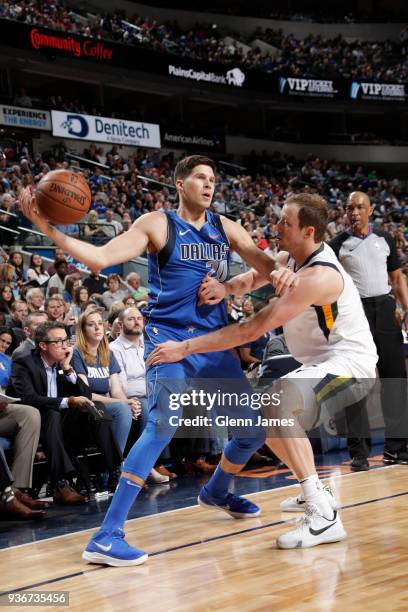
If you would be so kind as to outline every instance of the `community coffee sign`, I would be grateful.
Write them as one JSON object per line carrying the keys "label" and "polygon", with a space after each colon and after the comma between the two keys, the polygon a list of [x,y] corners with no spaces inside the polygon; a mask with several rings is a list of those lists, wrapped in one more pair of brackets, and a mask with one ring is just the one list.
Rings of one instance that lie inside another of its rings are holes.
{"label": "community coffee sign", "polygon": [[32,28],[30,32],[30,40],[32,48],[36,50],[45,50],[63,52],[70,56],[77,58],[94,59],[94,60],[111,62],[113,59],[113,48],[107,45],[104,41],[89,39],[79,39],[73,36],[54,33],[46,33],[42,32],[37,28]]}

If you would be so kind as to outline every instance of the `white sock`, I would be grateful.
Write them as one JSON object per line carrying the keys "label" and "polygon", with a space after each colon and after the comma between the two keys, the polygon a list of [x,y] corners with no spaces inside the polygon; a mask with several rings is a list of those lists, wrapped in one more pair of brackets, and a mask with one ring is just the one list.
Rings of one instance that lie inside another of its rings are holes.
{"label": "white sock", "polygon": [[300,481],[301,486],[304,498],[306,503],[312,503],[316,505],[321,513],[325,518],[332,519],[334,514],[331,506],[324,491],[323,486],[316,473]]}

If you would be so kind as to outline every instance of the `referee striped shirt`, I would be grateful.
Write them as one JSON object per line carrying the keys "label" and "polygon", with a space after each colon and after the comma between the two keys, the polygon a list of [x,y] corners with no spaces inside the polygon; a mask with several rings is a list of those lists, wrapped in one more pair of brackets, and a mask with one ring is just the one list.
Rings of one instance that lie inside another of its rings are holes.
{"label": "referee striped shirt", "polygon": [[370,229],[369,235],[362,237],[356,236],[344,231],[331,240],[329,244],[333,249],[342,265],[352,278],[362,298],[368,298],[388,294],[391,290],[388,273],[396,270],[401,267],[394,238],[388,232],[377,229]]}

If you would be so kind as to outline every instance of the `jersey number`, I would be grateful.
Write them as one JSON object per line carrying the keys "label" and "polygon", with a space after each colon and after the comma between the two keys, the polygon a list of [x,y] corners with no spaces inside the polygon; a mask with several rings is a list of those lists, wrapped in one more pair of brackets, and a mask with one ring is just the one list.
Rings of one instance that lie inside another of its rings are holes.
{"label": "jersey number", "polygon": [[228,272],[228,260],[219,261],[211,260],[206,262],[206,267],[211,269],[212,275],[216,277],[219,282],[224,282],[227,280]]}

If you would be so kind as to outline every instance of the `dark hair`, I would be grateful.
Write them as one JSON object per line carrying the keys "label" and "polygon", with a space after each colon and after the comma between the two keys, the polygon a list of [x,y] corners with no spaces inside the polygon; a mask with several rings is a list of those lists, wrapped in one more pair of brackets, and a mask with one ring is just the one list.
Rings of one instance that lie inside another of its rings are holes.
{"label": "dark hair", "polygon": [[41,257],[40,272],[43,273],[45,272],[45,268],[44,263],[40,254],[35,252],[31,254],[29,268],[34,269],[33,257],[37,256]]}
{"label": "dark hair", "polygon": [[136,301],[132,294],[127,294],[123,299],[122,301],[126,307],[126,302],[128,299],[132,299],[134,301],[134,305],[136,306],[137,300]]}
{"label": "dark hair", "polygon": [[62,265],[66,265],[69,263],[64,259],[59,259],[55,261],[54,266],[55,270],[59,269]]}
{"label": "dark hair", "polygon": [[216,168],[215,162],[210,158],[205,156],[197,155],[192,155],[184,158],[179,161],[176,166],[174,174],[174,179],[175,183],[178,179],[185,179],[192,171],[196,166],[201,165],[211,166],[215,174]]}
{"label": "dark hair", "polygon": [[316,194],[302,193],[291,195],[286,201],[285,199],[285,204],[295,204],[299,206],[298,215],[299,227],[302,228],[309,226],[314,227],[315,231],[314,239],[316,243],[321,242],[324,238],[328,221],[328,209],[326,200],[322,197]]}
{"label": "dark hair", "polygon": [[[0,285],[0,311],[2,311],[9,315],[10,311],[12,305],[15,300],[12,283],[5,282],[1,282]],[[7,304],[3,299],[2,294],[4,290],[8,286],[11,290],[11,301]]]}
{"label": "dark hair", "polygon": [[112,273],[107,276],[107,283],[111,280],[117,280],[119,283],[120,285],[121,280],[120,275],[116,273]]}
{"label": "dark hair", "polygon": [[82,290],[83,290],[87,291],[88,295],[88,300],[86,301],[89,301],[90,294],[89,290],[86,286],[82,285],[80,285],[74,289],[74,298],[73,300],[74,304],[79,305],[80,305],[80,294]]}
{"label": "dark hair", "polygon": [[[16,268],[23,268],[24,266],[24,255],[22,251],[17,251],[12,251],[10,254],[10,264]],[[21,255],[21,264],[17,264],[13,262],[13,259],[14,255]]]}
{"label": "dark hair", "polygon": [[74,296],[74,286],[77,279],[73,274],[71,275],[67,275],[65,278],[65,284],[64,288],[67,293],[73,298]]}
{"label": "dark hair", "polygon": [[9,347],[5,353],[6,355],[10,355],[17,346],[16,338],[12,329],[6,326],[1,326],[0,329],[0,337],[4,334],[8,334],[11,338],[11,343]]}
{"label": "dark hair", "polygon": [[55,321],[46,321],[39,325],[35,332],[34,338],[36,347],[38,347],[40,342],[48,341],[48,334],[50,330],[55,329],[62,329],[66,332],[66,328],[63,323]]}
{"label": "dark hair", "polygon": [[[10,263],[15,267],[16,271],[15,273],[19,278],[23,276],[24,272],[24,256],[22,251],[18,250],[15,250],[10,253]],[[16,264],[13,259],[16,254],[20,255],[22,260],[20,264]]]}

